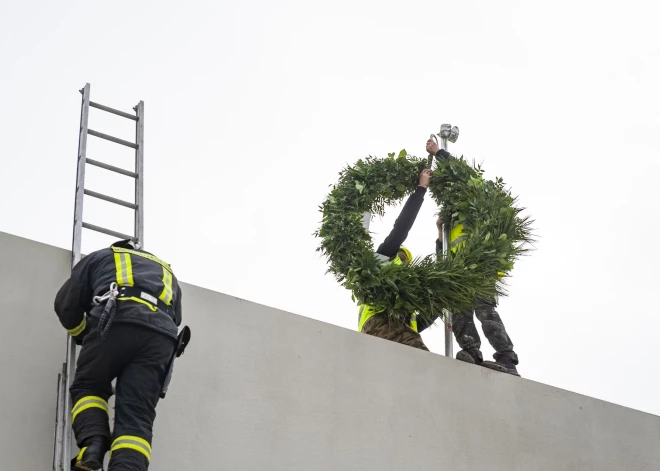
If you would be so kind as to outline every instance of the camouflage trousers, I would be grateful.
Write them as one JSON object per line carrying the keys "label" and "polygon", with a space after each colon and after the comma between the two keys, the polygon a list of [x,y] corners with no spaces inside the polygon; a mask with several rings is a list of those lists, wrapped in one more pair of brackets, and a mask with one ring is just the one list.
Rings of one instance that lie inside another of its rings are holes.
{"label": "camouflage trousers", "polygon": [[[474,313],[481,324],[484,334],[495,351],[493,356],[496,361],[502,359],[509,359],[517,366],[518,360],[517,354],[513,350],[513,344],[506,331],[502,321],[495,308],[497,303],[492,303],[485,303],[476,307]],[[481,342],[474,320],[474,316],[472,311],[466,311],[454,316],[453,321],[453,331],[458,344],[464,350],[468,351],[479,365],[483,360],[483,356],[480,350]]]}
{"label": "camouflage trousers", "polygon": [[422,340],[421,335],[410,328],[410,326],[402,322],[390,320],[388,316],[383,314],[376,314],[369,319],[364,325],[362,329],[363,333],[377,337],[424,350],[429,351]]}

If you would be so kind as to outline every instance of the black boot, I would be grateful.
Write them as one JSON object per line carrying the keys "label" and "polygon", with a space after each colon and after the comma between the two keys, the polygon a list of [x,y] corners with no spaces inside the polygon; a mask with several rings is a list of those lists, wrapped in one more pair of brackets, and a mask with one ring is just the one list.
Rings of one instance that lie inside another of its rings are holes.
{"label": "black boot", "polygon": [[463,350],[459,351],[456,355],[456,359],[465,362],[482,366],[486,368],[505,373],[508,372],[507,368],[495,362],[489,361],[484,361],[481,352],[477,349],[471,349],[467,350]]}
{"label": "black boot", "polygon": [[499,365],[503,366],[506,370],[507,373],[520,377],[521,376],[518,372],[516,366],[510,358],[499,358],[496,363]]}
{"label": "black boot", "polygon": [[93,471],[102,470],[105,455],[108,450],[108,440],[103,437],[92,437],[86,441],[79,453],[71,462],[71,471]]}
{"label": "black boot", "polygon": [[499,363],[485,360],[481,364],[483,367],[494,370],[499,372],[506,373],[508,372],[507,368],[500,364]]}
{"label": "black boot", "polygon": [[473,364],[477,364],[477,361],[469,351],[465,350],[460,350],[456,355],[457,360]]}

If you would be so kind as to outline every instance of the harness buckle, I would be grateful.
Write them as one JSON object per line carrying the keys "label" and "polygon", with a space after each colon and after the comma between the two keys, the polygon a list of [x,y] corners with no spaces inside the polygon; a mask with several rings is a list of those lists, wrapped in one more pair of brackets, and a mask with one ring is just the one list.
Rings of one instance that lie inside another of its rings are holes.
{"label": "harness buckle", "polygon": [[101,296],[95,296],[93,299],[93,303],[95,306],[110,299],[115,299],[119,296],[119,292],[118,285],[115,281],[110,284],[110,288],[108,292]]}

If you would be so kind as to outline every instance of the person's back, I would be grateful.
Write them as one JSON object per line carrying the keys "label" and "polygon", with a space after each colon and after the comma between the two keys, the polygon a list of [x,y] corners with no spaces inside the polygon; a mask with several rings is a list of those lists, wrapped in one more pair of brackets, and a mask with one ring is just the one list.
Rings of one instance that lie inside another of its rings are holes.
{"label": "person's back", "polygon": [[[152,428],[156,413],[155,409],[168,374],[168,368],[174,355],[178,327],[182,320],[181,300],[182,296],[178,282],[169,265],[130,241],[121,241],[108,248],[96,251],[81,260],[72,271],[71,278],[65,282],[55,298],[55,310],[62,324],[82,348],[78,359],[76,375],[70,389],[73,401],[72,424],[80,452],[72,461],[72,469],[92,470],[101,468],[105,452],[111,451],[109,471],[117,469],[147,469],[151,453]],[[117,378],[114,434],[110,433],[107,402],[112,393],[111,381]]]}

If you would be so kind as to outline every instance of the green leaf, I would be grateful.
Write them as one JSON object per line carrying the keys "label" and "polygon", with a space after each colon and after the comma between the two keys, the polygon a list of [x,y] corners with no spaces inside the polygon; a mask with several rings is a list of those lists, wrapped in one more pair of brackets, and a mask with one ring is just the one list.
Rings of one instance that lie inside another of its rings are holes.
{"label": "green leaf", "polygon": [[402,149],[399,153],[398,158],[404,158],[408,155],[406,150],[404,149]]}
{"label": "green leaf", "polygon": [[504,233],[499,236],[499,240],[505,240],[507,239],[507,235],[508,234]]}
{"label": "green leaf", "polygon": [[362,193],[364,189],[364,184],[360,183],[361,182],[356,182],[355,184],[356,190],[357,188],[359,192]]}
{"label": "green leaf", "polygon": [[396,190],[400,192],[404,192],[405,190],[405,186],[402,184],[397,184],[395,188],[396,188]]}

